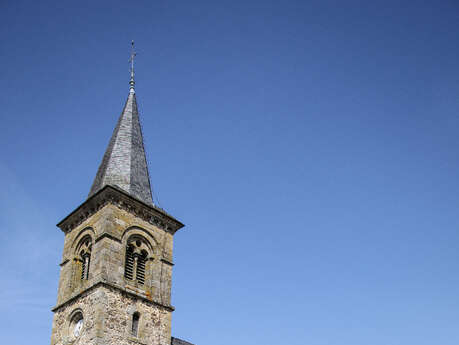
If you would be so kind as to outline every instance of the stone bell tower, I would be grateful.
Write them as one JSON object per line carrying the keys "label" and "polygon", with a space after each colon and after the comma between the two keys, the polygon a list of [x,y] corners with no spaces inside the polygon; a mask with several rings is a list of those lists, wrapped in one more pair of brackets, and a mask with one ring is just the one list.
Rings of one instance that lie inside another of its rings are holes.
{"label": "stone bell tower", "polygon": [[153,204],[148,169],[146,160],[134,86],[134,52],[131,57],[131,75],[129,95],[112,136],[87,199],[58,225],[65,235],[57,302],[53,309],[54,315],[52,330],[51,345],[83,344],[88,345],[114,345],[135,344],[154,345],[189,344],[171,336],[171,315],[174,308],[171,304],[172,257],[173,237],[183,224]]}

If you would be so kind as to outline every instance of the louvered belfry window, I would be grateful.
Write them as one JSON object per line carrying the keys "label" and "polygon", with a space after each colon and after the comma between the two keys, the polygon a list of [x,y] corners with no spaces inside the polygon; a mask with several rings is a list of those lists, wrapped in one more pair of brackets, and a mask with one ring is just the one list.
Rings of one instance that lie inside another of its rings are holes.
{"label": "louvered belfry window", "polygon": [[125,277],[130,280],[132,280],[134,275],[134,258],[133,247],[130,245],[128,245],[126,251],[125,271]]}
{"label": "louvered belfry window", "polygon": [[90,255],[91,254],[85,253],[82,259],[82,266],[81,279],[88,279],[89,271],[90,259]]}
{"label": "louvered belfry window", "polygon": [[91,238],[88,236],[84,238],[83,238],[78,247],[79,256],[78,261],[82,262],[81,263],[81,277],[80,275],[81,280],[85,280],[89,279],[89,273],[91,256],[92,246],[92,242]]}
{"label": "louvered belfry window", "polygon": [[143,285],[145,281],[145,268],[147,256],[147,253],[144,251],[143,250],[139,256],[138,254],[137,261],[137,267],[136,276],[138,283]]}
{"label": "louvered belfry window", "polygon": [[145,284],[145,275],[146,265],[148,258],[148,252],[146,248],[148,248],[144,240],[137,238],[133,238],[128,244],[126,248],[125,269],[125,275],[124,273],[126,279],[135,281],[141,285]]}

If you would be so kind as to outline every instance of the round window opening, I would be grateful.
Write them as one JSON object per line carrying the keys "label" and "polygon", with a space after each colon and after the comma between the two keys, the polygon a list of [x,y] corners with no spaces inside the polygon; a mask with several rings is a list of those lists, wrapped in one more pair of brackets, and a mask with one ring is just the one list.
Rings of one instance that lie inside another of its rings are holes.
{"label": "round window opening", "polygon": [[84,319],[83,321],[83,316],[81,312],[77,312],[71,319],[70,326],[70,334],[75,338],[79,337],[81,333],[83,327]]}

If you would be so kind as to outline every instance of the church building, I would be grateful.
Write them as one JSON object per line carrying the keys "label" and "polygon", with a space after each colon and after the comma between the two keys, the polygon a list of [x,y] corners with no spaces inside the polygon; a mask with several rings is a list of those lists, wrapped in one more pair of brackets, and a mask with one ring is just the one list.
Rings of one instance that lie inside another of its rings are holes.
{"label": "church building", "polygon": [[134,70],[134,51],[131,56],[131,73],[129,94],[97,173],[87,199],[57,225],[64,232],[65,236],[58,291],[57,304],[53,309],[54,315],[52,327],[51,345],[190,345],[190,343],[171,336],[171,321],[174,308],[171,304],[171,289],[173,258],[173,240],[175,233],[185,225],[156,206],[153,202],[135,91]]}

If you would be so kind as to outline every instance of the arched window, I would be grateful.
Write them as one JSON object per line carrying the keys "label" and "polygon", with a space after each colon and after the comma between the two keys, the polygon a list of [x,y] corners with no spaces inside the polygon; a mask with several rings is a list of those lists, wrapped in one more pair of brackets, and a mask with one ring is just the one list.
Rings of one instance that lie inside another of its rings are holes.
{"label": "arched window", "polygon": [[72,340],[73,337],[73,340],[79,337],[81,333],[84,324],[83,315],[81,311],[77,310],[72,313],[70,319],[69,330],[69,334]]}
{"label": "arched window", "polygon": [[125,278],[136,281],[139,284],[143,285],[145,282],[145,271],[146,265],[148,258],[148,246],[146,242],[142,237],[138,236],[134,236],[129,240],[126,248],[125,269]]}
{"label": "arched window", "polygon": [[136,312],[133,315],[132,320],[132,324],[131,333],[133,336],[137,336],[138,332],[138,329],[140,317],[140,313]]}
{"label": "arched window", "polygon": [[83,280],[87,280],[89,276],[89,271],[91,258],[92,244],[92,240],[90,236],[85,236],[80,242],[77,248],[77,255],[78,259],[81,263],[81,279]]}

